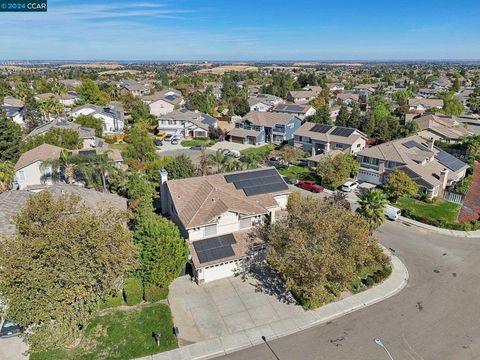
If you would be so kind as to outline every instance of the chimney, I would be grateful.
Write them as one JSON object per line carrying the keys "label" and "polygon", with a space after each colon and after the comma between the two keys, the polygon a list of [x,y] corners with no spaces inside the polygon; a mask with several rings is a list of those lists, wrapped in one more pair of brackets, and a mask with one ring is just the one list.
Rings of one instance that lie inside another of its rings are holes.
{"label": "chimney", "polygon": [[160,193],[161,209],[161,213],[165,215],[168,215],[168,200],[167,187],[166,183],[168,179],[168,173],[165,169],[161,169],[160,171],[159,169],[160,181]]}
{"label": "chimney", "polygon": [[434,138],[429,138],[431,139],[427,141],[427,145],[429,150],[432,151],[434,150],[434,146],[435,140]]}
{"label": "chimney", "polygon": [[384,161],[380,161],[379,164],[379,168],[378,170],[380,174],[383,174],[385,171],[385,163]]}
{"label": "chimney", "polygon": [[441,171],[440,176],[440,187],[438,196],[441,197],[443,196],[443,193],[447,186],[448,180],[449,169],[445,169]]}

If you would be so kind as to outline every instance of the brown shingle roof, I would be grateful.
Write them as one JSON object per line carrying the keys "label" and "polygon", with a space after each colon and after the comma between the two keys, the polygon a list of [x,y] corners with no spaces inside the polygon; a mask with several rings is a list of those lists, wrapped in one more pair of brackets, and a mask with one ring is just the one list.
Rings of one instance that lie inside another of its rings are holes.
{"label": "brown shingle roof", "polygon": [[284,125],[290,122],[294,115],[289,114],[285,113],[269,112],[262,112],[254,111],[246,114],[243,118],[243,120],[247,120],[253,124],[261,126],[272,127],[276,124],[282,124]]}
{"label": "brown shingle roof", "polygon": [[[233,183],[227,183],[224,177],[227,174],[217,174],[213,175],[166,181],[175,208],[179,218],[186,229],[203,225],[214,223],[219,216],[228,211],[234,212],[248,216],[259,215],[268,213],[268,208],[278,206],[273,196],[281,194],[289,193],[289,190],[253,196],[246,196],[243,190],[237,189]],[[265,169],[246,170],[238,173],[253,172]]]}
{"label": "brown shingle roof", "polygon": [[22,154],[15,165],[14,169],[17,171],[37,161],[46,161],[58,159],[60,155],[62,148],[48,144],[43,144]]}

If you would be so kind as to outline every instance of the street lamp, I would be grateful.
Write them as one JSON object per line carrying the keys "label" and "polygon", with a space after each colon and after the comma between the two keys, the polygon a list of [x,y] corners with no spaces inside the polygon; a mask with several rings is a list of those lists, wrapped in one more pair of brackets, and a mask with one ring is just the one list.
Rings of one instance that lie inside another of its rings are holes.
{"label": "street lamp", "polygon": [[375,344],[383,348],[391,360],[394,360],[392,356],[381,340],[382,339],[376,338],[373,339],[373,340]]}
{"label": "street lamp", "polygon": [[265,343],[269,349],[275,357],[278,360],[280,360],[276,353],[273,350],[267,340],[265,336],[261,336],[262,339]]}

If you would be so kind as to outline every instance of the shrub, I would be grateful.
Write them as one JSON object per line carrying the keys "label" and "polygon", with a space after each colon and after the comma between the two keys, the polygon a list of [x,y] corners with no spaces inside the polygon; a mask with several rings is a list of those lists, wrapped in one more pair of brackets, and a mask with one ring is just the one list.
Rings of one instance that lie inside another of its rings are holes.
{"label": "shrub", "polygon": [[124,300],[121,292],[120,291],[113,295],[108,297],[108,298],[103,301],[99,302],[98,306],[98,310],[102,310],[104,309],[111,308],[123,305],[124,304]]}
{"label": "shrub", "polygon": [[155,302],[163,300],[167,298],[168,294],[168,288],[162,288],[155,285],[146,284],[144,288],[144,300],[150,302]]}
{"label": "shrub", "polygon": [[143,296],[143,286],[140,279],[135,277],[131,277],[124,280],[124,294],[126,303],[130,306],[135,305],[141,303]]}
{"label": "shrub", "polygon": [[375,283],[374,278],[370,276],[369,275],[366,279],[366,285],[369,286],[369,287],[374,285]]}

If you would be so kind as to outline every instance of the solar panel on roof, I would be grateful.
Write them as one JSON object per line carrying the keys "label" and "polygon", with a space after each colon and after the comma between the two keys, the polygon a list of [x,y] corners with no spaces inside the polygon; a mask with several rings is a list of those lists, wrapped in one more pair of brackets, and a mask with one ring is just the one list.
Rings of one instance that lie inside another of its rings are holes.
{"label": "solar panel on roof", "polygon": [[356,129],[341,127],[336,127],[335,130],[334,128],[330,134],[333,135],[344,137],[349,137],[355,130]]}
{"label": "solar panel on roof", "polygon": [[236,243],[234,236],[231,234],[220,236],[197,241],[193,242],[193,245],[199,259],[200,263],[204,263],[225,258],[230,257],[235,255],[234,251],[231,245]]}
{"label": "solar panel on roof", "polygon": [[242,189],[247,196],[250,196],[280,191],[289,189],[288,187],[275,169],[268,169],[264,170],[237,174],[225,175],[224,178],[229,183],[233,183],[236,189],[238,190]]}
{"label": "solar panel on roof", "polygon": [[328,125],[324,124],[316,124],[309,130],[311,131],[319,133],[327,133],[333,126]]}
{"label": "solar panel on roof", "polygon": [[442,150],[440,150],[438,154],[436,156],[437,160],[443,165],[454,172],[459,170],[466,165],[466,164],[452,155]]}

